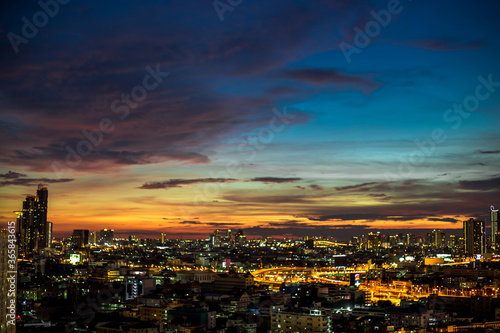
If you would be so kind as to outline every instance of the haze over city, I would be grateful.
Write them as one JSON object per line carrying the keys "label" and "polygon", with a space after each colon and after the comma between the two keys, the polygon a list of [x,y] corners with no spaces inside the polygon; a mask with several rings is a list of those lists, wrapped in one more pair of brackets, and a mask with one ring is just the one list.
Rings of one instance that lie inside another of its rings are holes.
{"label": "haze over city", "polygon": [[41,10],[38,2],[18,1],[1,5],[0,83],[0,185],[1,189],[0,216],[4,224],[14,219],[26,195],[34,193],[39,183],[48,187],[48,217],[55,236],[69,236],[73,229],[114,229],[117,236],[135,234],[190,238],[205,237],[216,229],[241,229],[250,238],[260,236],[295,237],[323,235],[341,239],[371,231],[391,229],[385,233],[436,228],[461,233],[462,221],[472,218],[488,220],[490,205],[500,206],[499,153],[500,59],[498,2],[442,1],[270,1],[264,2],[240,1],[237,6],[218,7],[211,1],[183,2],[70,2],[59,6],[43,25],[32,15]]}

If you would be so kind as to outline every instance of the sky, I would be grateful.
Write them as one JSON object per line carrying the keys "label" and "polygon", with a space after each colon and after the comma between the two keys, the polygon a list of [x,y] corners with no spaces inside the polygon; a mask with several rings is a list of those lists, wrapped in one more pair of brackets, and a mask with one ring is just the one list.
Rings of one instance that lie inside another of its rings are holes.
{"label": "sky", "polygon": [[174,238],[204,238],[215,229],[241,229],[248,237],[269,236],[281,237],[326,236],[342,239],[372,231],[405,232],[436,228],[459,231],[464,220],[472,217],[488,221],[490,205],[500,206],[500,38],[499,3],[492,1],[378,1],[318,0],[114,1],[2,1],[0,13],[0,222],[12,221],[26,194],[35,194],[39,182],[47,186],[49,193],[48,219],[54,223],[55,236],[68,236],[73,229],[114,229],[117,236],[166,234]]}

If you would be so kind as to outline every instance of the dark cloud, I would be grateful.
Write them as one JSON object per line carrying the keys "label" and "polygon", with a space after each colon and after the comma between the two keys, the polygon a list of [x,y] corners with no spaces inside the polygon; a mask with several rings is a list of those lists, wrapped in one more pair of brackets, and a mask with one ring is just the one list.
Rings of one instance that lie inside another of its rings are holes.
{"label": "dark cloud", "polygon": [[267,225],[274,227],[296,227],[301,226],[305,228],[309,227],[308,223],[298,220],[286,220],[288,221],[271,222],[267,222]]}
{"label": "dark cloud", "polygon": [[394,44],[418,48],[435,51],[450,51],[463,50],[478,49],[483,47],[483,42],[480,40],[472,40],[472,41],[453,39],[420,39],[422,40],[417,40],[401,41]]}
{"label": "dark cloud", "polygon": [[360,76],[346,74],[333,69],[305,68],[299,69],[287,70],[283,72],[283,77],[308,83],[321,86],[330,85],[341,87],[345,89],[348,87],[353,87],[365,92],[370,92],[378,87],[378,83]]}
{"label": "dark cloud", "polygon": [[428,221],[443,222],[447,222],[456,223],[460,221],[460,220],[453,218],[428,218]]}
{"label": "dark cloud", "polygon": [[25,177],[28,175],[16,172],[9,171],[5,174],[0,174],[0,178],[13,179],[19,178],[21,177]]}
{"label": "dark cloud", "polygon": [[283,183],[294,182],[302,180],[301,178],[291,178],[273,177],[258,177],[248,180],[254,182],[273,183]]}
{"label": "dark cloud", "polygon": [[323,190],[323,187],[319,185],[315,184],[313,184],[309,186],[312,190],[318,190],[316,191]]}
{"label": "dark cloud", "polygon": [[373,194],[368,194],[368,196],[375,197],[387,197],[387,195],[385,194],[381,194],[371,193]]}
{"label": "dark cloud", "polygon": [[310,203],[307,196],[295,195],[268,195],[256,196],[234,195],[227,195],[222,198],[229,201],[247,203],[278,204],[297,203]]}
{"label": "dark cloud", "polygon": [[206,222],[202,224],[215,227],[226,226],[235,226],[243,224],[244,223],[236,222]]}
{"label": "dark cloud", "polygon": [[459,181],[459,188],[465,190],[483,191],[494,190],[500,190],[500,177],[496,177],[491,179],[481,180],[469,181],[467,180]]}
{"label": "dark cloud", "polygon": [[16,178],[16,179],[5,181],[0,182],[0,187],[2,187],[11,185],[18,186],[33,186],[42,183],[64,183],[73,181],[75,179],[63,178],[57,179],[41,178],[35,179],[37,178]]}
{"label": "dark cloud", "polygon": [[318,221],[333,221],[337,220],[346,221],[353,221],[360,220],[374,222],[378,220],[408,221],[424,219],[430,215],[422,214],[398,215],[367,214],[361,214],[355,213],[353,214],[348,214],[328,215],[316,217],[308,217],[309,220]]}
{"label": "dark cloud", "polygon": [[366,182],[368,183],[364,183],[355,185],[340,187],[338,187],[334,188],[338,191],[352,191],[356,192],[357,191],[362,192],[371,190],[369,189],[371,188],[366,188],[371,185],[378,184],[374,182]]}
{"label": "dark cloud", "polygon": [[198,221],[194,221],[184,220],[186,221],[177,222],[175,223],[186,224],[202,224],[202,222]]}
{"label": "dark cloud", "polygon": [[334,239],[348,241],[352,236],[365,233],[369,230],[369,227],[356,225],[340,225],[335,227],[323,226],[316,226],[309,228],[305,228],[302,226],[292,226],[286,225],[282,227],[273,226],[275,227],[257,226],[242,229],[245,235],[250,235],[266,237],[303,237],[307,236],[312,237],[333,237]]}
{"label": "dark cloud", "polygon": [[237,179],[225,178],[199,178],[197,179],[171,179],[167,181],[159,182],[147,183],[142,185],[139,189],[167,189],[177,187],[182,187],[188,185],[203,183],[223,183],[239,181]]}
{"label": "dark cloud", "polygon": [[500,150],[480,150],[476,151],[476,153],[483,154],[500,154]]}

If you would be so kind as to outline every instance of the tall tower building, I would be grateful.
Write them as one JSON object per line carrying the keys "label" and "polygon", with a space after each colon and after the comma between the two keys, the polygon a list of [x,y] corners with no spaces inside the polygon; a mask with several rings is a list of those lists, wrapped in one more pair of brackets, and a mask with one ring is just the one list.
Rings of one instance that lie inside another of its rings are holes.
{"label": "tall tower building", "polygon": [[499,231],[498,226],[498,209],[495,209],[494,206],[490,206],[490,216],[491,236],[491,243],[494,249],[498,252],[500,249],[497,248],[496,245],[500,240],[500,239],[497,239],[497,231]]}
{"label": "tall tower building", "polygon": [[445,234],[442,230],[438,229],[434,229],[436,230],[431,231],[430,236],[431,236],[430,243],[429,245],[433,246],[435,249],[439,249],[443,247],[445,243]]}
{"label": "tall tower building", "polygon": [[74,229],[72,234],[71,241],[72,245],[76,248],[83,248],[89,245],[89,230],[78,229]]}
{"label": "tall tower building", "polygon": [[465,254],[471,255],[484,254],[486,249],[485,238],[485,221],[478,221],[472,218],[463,222],[463,231],[465,243]]}
{"label": "tall tower building", "polygon": [[19,248],[19,257],[30,258],[37,254],[46,247],[50,247],[52,235],[52,223],[47,221],[47,215],[48,193],[47,188],[40,184],[38,184],[37,196],[28,195],[23,202],[22,210],[16,212],[17,214],[17,237]]}
{"label": "tall tower building", "polygon": [[39,233],[40,241],[39,239],[40,249],[43,249],[50,246],[48,235],[48,230],[49,226],[47,220],[48,195],[47,188],[41,184],[38,185],[36,200],[37,218],[37,222],[36,222]]}
{"label": "tall tower building", "polygon": [[99,232],[99,237],[98,244],[101,245],[113,245],[114,239],[114,230],[112,229],[104,229]]}

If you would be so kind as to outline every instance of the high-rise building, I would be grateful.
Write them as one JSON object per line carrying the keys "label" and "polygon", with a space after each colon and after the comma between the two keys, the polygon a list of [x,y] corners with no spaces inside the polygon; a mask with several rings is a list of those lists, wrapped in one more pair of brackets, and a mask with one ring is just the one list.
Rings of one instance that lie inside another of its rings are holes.
{"label": "high-rise building", "polygon": [[210,243],[215,247],[220,247],[221,243],[221,239],[220,235],[219,230],[215,230],[213,234],[209,236]]}
{"label": "high-rise building", "polygon": [[114,234],[114,230],[112,229],[104,229],[99,232],[99,237],[98,244],[103,245],[111,245],[113,244]]}
{"label": "high-rise building", "polygon": [[471,255],[484,254],[486,249],[485,242],[485,221],[478,221],[472,218],[463,222],[463,231],[465,243],[465,254]]}
{"label": "high-rise building", "polygon": [[497,231],[499,231],[498,226],[498,209],[495,209],[494,206],[490,206],[490,216],[491,236],[491,242],[494,249],[498,252],[500,249],[496,249],[496,244],[500,241],[497,237]]}
{"label": "high-rise building", "polygon": [[246,236],[244,236],[243,230],[238,230],[236,234],[235,235],[235,242],[236,246],[240,247],[244,245],[246,242]]}
{"label": "high-rise building", "polygon": [[368,232],[367,243],[367,248],[370,249],[378,249],[381,245],[381,237],[380,232],[374,233],[370,232],[369,234]]}
{"label": "high-rise building", "polygon": [[448,244],[450,245],[447,245],[451,248],[455,248],[456,246],[457,240],[455,235],[450,235]]}
{"label": "high-rise building", "polygon": [[46,227],[46,231],[47,243],[48,243],[47,247],[51,247],[53,236],[53,223],[49,221],[47,221]]}
{"label": "high-rise building", "polygon": [[89,243],[89,230],[75,229],[72,234],[71,241],[72,245],[77,248],[82,248],[88,245]]}
{"label": "high-rise building", "polygon": [[48,189],[41,184],[39,184],[37,190],[36,203],[38,219],[37,224],[40,231],[39,235],[40,239],[41,249],[48,247],[51,247],[47,236],[48,228],[47,219],[48,197]]}
{"label": "high-rise building", "polygon": [[434,229],[436,230],[432,230],[430,234],[430,245],[435,248],[438,249],[443,248],[445,244],[445,234],[442,230],[438,229]]}
{"label": "high-rise building", "polygon": [[99,233],[96,231],[92,232],[91,232],[89,236],[89,244],[96,245],[98,243]]}
{"label": "high-rise building", "polygon": [[23,202],[22,210],[16,212],[17,214],[17,237],[19,249],[19,257],[30,258],[37,254],[46,247],[50,247],[52,235],[52,223],[47,221],[47,215],[48,193],[47,188],[40,184],[38,184],[37,196],[28,195]]}
{"label": "high-rise building", "polygon": [[167,235],[165,233],[161,233],[161,244],[165,244],[167,239]]}

